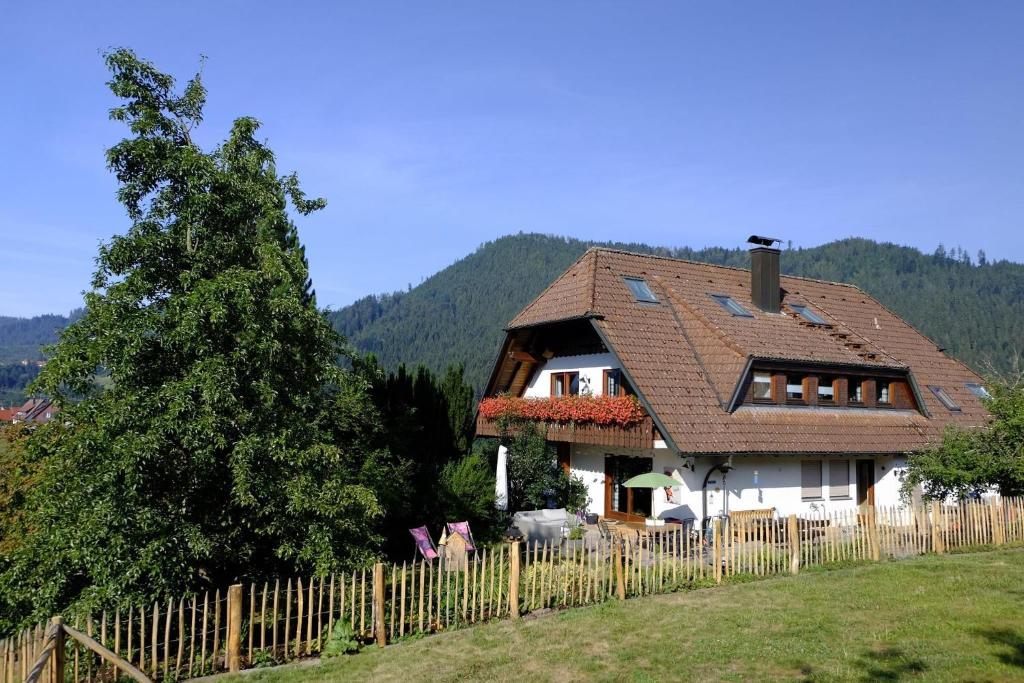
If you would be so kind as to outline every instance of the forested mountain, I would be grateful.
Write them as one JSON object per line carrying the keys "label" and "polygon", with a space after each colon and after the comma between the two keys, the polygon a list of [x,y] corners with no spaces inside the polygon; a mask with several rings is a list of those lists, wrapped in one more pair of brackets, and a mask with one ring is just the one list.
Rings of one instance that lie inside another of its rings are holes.
{"label": "forested mountain", "polygon": [[[373,352],[385,367],[422,364],[440,373],[451,363],[464,363],[468,380],[479,389],[483,386],[500,342],[504,325],[589,247],[599,243],[536,234],[517,234],[491,241],[408,291],[366,297],[328,314],[334,324],[359,350]],[[847,239],[812,248],[784,250],[781,263],[784,273],[856,284],[916,326],[938,344],[983,373],[990,365],[1007,372],[1024,344],[1024,265],[1004,261],[990,262],[981,253],[973,262],[963,250],[938,248],[934,254],[924,254],[916,249],[861,239]],[[54,341],[55,330],[68,322],[61,316],[42,316],[30,319],[0,318],[0,362],[38,357],[38,346]],[[604,246],[748,268],[749,256],[744,248],[670,249],[637,244],[600,244]]]}
{"label": "forested mountain", "polygon": [[67,316],[50,314],[27,318],[0,316],[0,365],[15,363],[25,360],[38,360],[43,358],[42,347],[55,342],[57,338],[57,332],[82,315],[83,310],[79,309]]}
{"label": "forested mountain", "polygon": [[[375,353],[385,366],[422,363],[438,372],[451,362],[465,363],[467,379],[481,389],[501,340],[504,325],[589,247],[598,243],[534,234],[517,234],[490,242],[407,292],[367,297],[330,314],[332,321],[358,348]],[[980,253],[975,264],[961,249],[924,254],[916,249],[861,239],[847,239],[812,248],[784,250],[781,262],[784,273],[856,284],[917,327],[938,344],[983,373],[990,364],[1002,371],[1008,371],[1017,353],[1024,348],[1024,265],[1003,261],[992,263]],[[672,249],[636,244],[600,244],[604,246],[747,268],[750,257],[744,248]]]}
{"label": "forested mountain", "polygon": [[49,314],[28,318],[0,316],[0,407],[22,404],[26,396],[25,387],[38,375],[39,369],[33,362],[43,358],[42,348],[57,341],[57,332],[82,315],[82,310],[75,310],[69,316]]}

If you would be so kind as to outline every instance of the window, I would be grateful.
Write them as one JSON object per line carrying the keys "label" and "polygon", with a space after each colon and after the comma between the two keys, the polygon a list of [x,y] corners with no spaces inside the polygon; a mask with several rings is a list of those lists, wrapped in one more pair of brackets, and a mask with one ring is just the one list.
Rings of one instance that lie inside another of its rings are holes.
{"label": "window", "polygon": [[603,393],[607,396],[622,396],[633,393],[629,389],[621,370],[617,369],[604,370],[604,378]]}
{"label": "window", "polygon": [[863,393],[862,380],[859,378],[852,378],[848,380],[847,397],[848,404],[863,404]]}
{"label": "window", "polygon": [[768,372],[756,371],[753,373],[752,394],[753,401],[773,401],[771,374]]}
{"label": "window", "polygon": [[753,318],[754,316],[732,298],[726,295],[712,294],[711,298],[715,300],[719,305],[734,316],[741,317]]}
{"label": "window", "polygon": [[880,405],[887,405],[891,404],[890,385],[887,381],[881,380],[876,380],[876,403]]}
{"label": "window", "polygon": [[830,404],[835,402],[835,380],[831,377],[820,377],[818,381],[817,396],[818,403]]}
{"label": "window", "polygon": [[829,498],[832,500],[841,500],[850,499],[850,460],[831,460],[829,466]]}
{"label": "window", "polygon": [[987,399],[991,398],[991,395],[983,385],[972,383],[968,383],[964,385],[972,394],[981,399]]}
{"label": "window", "polygon": [[790,304],[790,308],[807,322],[816,325],[828,325],[827,321],[820,316],[812,309],[805,305]]}
{"label": "window", "polygon": [[786,397],[788,401],[804,401],[804,389],[803,385],[804,377],[788,375],[786,379]]}
{"label": "window", "polygon": [[557,397],[579,394],[579,372],[562,372],[551,374],[551,397]]}
{"label": "window", "polygon": [[637,301],[645,303],[658,303],[657,299],[651,290],[648,284],[644,279],[626,277],[625,281]]}
{"label": "window", "polygon": [[959,405],[949,395],[943,387],[939,386],[929,386],[928,388],[943,405],[950,411],[960,411],[961,409]]}
{"label": "window", "polygon": [[822,462],[819,460],[801,462],[801,498],[805,501],[822,499]]}

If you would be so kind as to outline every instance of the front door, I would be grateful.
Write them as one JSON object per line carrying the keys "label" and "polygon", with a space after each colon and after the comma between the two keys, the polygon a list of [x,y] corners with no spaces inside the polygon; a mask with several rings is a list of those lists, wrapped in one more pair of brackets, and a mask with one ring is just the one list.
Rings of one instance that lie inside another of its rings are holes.
{"label": "front door", "polygon": [[865,505],[874,506],[874,493],[875,473],[874,460],[856,460],[856,467],[857,502],[858,506]]}
{"label": "front door", "polygon": [[622,484],[634,476],[652,471],[653,460],[649,458],[612,455],[607,455],[605,459],[605,518],[629,521],[638,521],[650,515],[652,508],[652,489],[628,488]]}

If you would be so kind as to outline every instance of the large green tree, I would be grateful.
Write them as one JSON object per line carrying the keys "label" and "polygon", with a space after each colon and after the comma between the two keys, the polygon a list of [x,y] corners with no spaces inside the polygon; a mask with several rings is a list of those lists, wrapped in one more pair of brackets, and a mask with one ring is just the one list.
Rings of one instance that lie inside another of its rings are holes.
{"label": "large green tree", "polygon": [[960,499],[995,488],[1004,496],[1024,495],[1024,376],[1013,380],[992,380],[989,384],[991,396],[985,403],[991,414],[991,419],[987,427],[974,429],[948,428],[941,443],[936,447],[910,456],[903,488],[907,496],[919,485],[926,497],[940,500],[951,497]]}
{"label": "large green tree", "polygon": [[[111,118],[127,125],[132,134],[108,150],[106,161],[119,182],[118,196],[132,222],[128,231],[100,247],[92,290],[85,295],[85,315],[64,331],[34,389],[54,397],[62,408],[61,419],[39,429],[28,442],[29,457],[41,467],[29,501],[24,536],[0,567],[0,612],[7,620],[44,615],[74,603],[147,598],[238,578],[294,571],[320,571],[367,562],[379,545],[379,521],[385,511],[376,492],[388,484],[397,469],[382,444],[367,380],[338,365],[344,343],[317,309],[306,262],[288,206],[303,216],[324,206],[323,200],[305,198],[295,175],[278,175],[271,150],[257,138],[257,120],[237,118],[225,142],[207,152],[191,136],[202,117],[206,92],[198,75],[177,92],[173,79],[124,49],[106,54],[111,90],[123,103],[111,110]],[[110,379],[101,386],[95,381],[98,370]]]}

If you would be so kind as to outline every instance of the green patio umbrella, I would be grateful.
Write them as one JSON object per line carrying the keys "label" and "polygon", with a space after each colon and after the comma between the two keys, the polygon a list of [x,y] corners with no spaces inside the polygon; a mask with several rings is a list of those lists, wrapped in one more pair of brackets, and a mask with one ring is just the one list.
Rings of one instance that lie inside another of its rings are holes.
{"label": "green patio umbrella", "polygon": [[681,484],[675,479],[662,473],[652,472],[647,473],[635,476],[624,482],[623,486],[631,488],[649,488],[653,489],[657,488],[678,486]]}
{"label": "green patio umbrella", "polygon": [[[647,473],[635,476],[624,482],[623,486],[630,488],[647,488],[654,489],[658,488],[679,486],[680,482],[669,476],[662,473],[652,472]],[[652,516],[648,518],[648,526],[657,521],[653,516],[653,508],[650,512]],[[658,522],[659,525],[665,522]]]}

